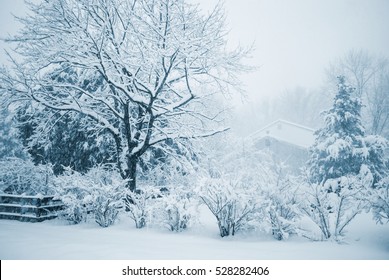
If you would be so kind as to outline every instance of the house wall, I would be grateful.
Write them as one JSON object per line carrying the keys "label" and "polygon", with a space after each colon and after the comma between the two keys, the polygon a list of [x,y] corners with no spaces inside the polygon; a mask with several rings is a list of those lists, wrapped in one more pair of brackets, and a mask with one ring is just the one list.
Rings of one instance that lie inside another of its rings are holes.
{"label": "house wall", "polygon": [[271,137],[265,137],[258,139],[255,143],[255,148],[263,150],[269,150],[273,155],[274,159],[278,162],[282,162],[287,165],[287,169],[296,174],[300,173],[301,170],[305,165],[309,158],[309,154],[308,149],[306,149],[275,139]]}
{"label": "house wall", "polygon": [[305,148],[309,148],[313,144],[315,139],[313,130],[299,125],[280,120],[273,123],[255,133],[252,137],[258,139],[269,136],[282,141],[298,146]]}

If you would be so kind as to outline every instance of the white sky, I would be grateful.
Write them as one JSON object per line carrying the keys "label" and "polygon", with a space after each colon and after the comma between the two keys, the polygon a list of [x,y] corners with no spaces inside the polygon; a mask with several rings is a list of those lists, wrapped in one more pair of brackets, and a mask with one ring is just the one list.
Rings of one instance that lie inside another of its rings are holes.
{"label": "white sky", "polygon": [[[367,49],[373,53],[389,56],[389,1],[385,0],[278,0],[226,0],[225,4],[231,30],[230,37],[234,43],[239,42],[243,45],[255,41],[256,50],[252,61],[260,67],[259,71],[244,79],[247,84],[247,90],[250,96],[255,99],[264,95],[273,95],[298,86],[312,88],[319,87],[324,77],[324,67],[328,65],[329,61],[342,55],[350,49]],[[201,0],[203,6],[217,3],[217,0]]]}
{"label": "white sky", "polygon": [[[328,65],[329,61],[342,55],[350,49],[366,49],[375,54],[389,56],[389,1],[384,0],[261,0],[225,0],[225,6],[230,30],[230,40],[233,45],[248,45],[254,42],[255,50],[251,64],[259,66],[259,70],[254,73],[247,75],[242,79],[246,86],[247,93],[251,101],[255,102],[265,96],[276,95],[287,89],[292,89],[297,86],[312,88],[318,88],[324,79],[324,68]],[[13,34],[18,27],[12,17],[11,12],[22,16],[26,11],[23,0],[0,0],[0,37],[5,37],[9,33]],[[206,10],[216,4],[218,0],[190,0],[199,3]],[[0,51],[0,63],[5,61],[4,51]],[[0,42],[0,49],[4,48],[4,44]]]}

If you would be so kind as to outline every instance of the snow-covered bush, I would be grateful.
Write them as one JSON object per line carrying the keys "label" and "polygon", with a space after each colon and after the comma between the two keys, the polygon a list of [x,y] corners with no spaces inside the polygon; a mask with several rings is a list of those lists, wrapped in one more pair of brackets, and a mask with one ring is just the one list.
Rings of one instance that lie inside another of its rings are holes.
{"label": "snow-covered bush", "polygon": [[209,159],[204,165],[206,175],[200,177],[210,177],[214,179],[206,179],[202,181],[203,185],[199,194],[202,201],[206,203],[218,221],[220,229],[225,228],[231,228],[228,223],[233,223],[234,219],[222,217],[228,213],[228,209],[234,208],[237,213],[242,213],[243,219],[238,222],[242,224],[240,230],[255,230],[273,235],[277,239],[285,239],[290,235],[298,232],[297,223],[300,216],[296,196],[297,186],[296,180],[288,175],[290,168],[278,160],[271,151],[258,149],[255,142],[249,139],[239,140],[232,138],[220,139],[222,145],[218,143],[206,154],[221,153],[217,157]]}
{"label": "snow-covered bush", "polygon": [[124,182],[120,179],[119,175],[114,172],[101,167],[92,168],[87,174],[82,174],[68,169],[63,175],[57,177],[54,182],[57,197],[63,201],[65,208],[58,215],[75,224],[86,221],[89,215],[92,214],[96,223],[103,227],[107,227],[113,224],[117,217],[119,209],[123,207],[124,187]]}
{"label": "snow-covered bush", "polygon": [[121,206],[122,202],[120,201],[120,197],[117,197],[114,199],[108,197],[108,199],[104,194],[100,194],[98,197],[97,195],[94,205],[95,221],[102,227],[107,227],[111,225],[115,222],[119,212],[118,210]]}
{"label": "snow-covered bush", "polygon": [[386,182],[386,184],[376,188],[370,190],[371,193],[370,198],[371,208],[373,212],[373,216],[375,221],[382,224],[385,222],[388,223],[389,221],[389,182]]}
{"label": "snow-covered bush", "polygon": [[249,222],[254,219],[254,211],[256,210],[257,202],[255,187],[247,185],[238,180],[234,181],[228,179],[218,178],[204,178],[200,183],[200,189],[198,192],[201,200],[208,208],[215,217],[217,221],[221,238],[222,237],[233,235],[249,224]]}
{"label": "snow-covered bush", "polygon": [[197,210],[198,200],[194,196],[192,192],[186,187],[182,186],[169,186],[166,192],[162,193],[162,197],[158,198],[156,202],[156,206],[154,210],[156,222],[164,227],[166,227],[171,231],[176,232],[180,232],[187,229],[196,220],[197,216]]}
{"label": "snow-covered bush", "polygon": [[135,223],[136,228],[144,228],[146,225],[155,205],[155,199],[161,197],[161,193],[159,189],[149,186],[137,189],[135,192],[127,190],[125,194],[125,198],[126,211],[129,212],[131,218]]}
{"label": "snow-covered bush", "polygon": [[86,222],[88,214],[92,211],[92,198],[88,189],[81,186],[73,186],[78,184],[77,182],[69,181],[69,186],[66,182],[64,185],[56,185],[56,192],[57,190],[56,198],[61,200],[65,207],[58,212],[58,217],[66,220],[73,224],[77,224],[82,222]]}
{"label": "snow-covered bush", "polygon": [[136,228],[142,228],[151,225],[166,227],[171,231],[179,232],[188,228],[196,215],[196,207],[197,203],[188,189],[184,187],[168,186],[170,187],[143,186],[142,188],[138,189],[134,192],[128,190],[126,193],[126,210],[130,215],[130,217],[135,223]]}
{"label": "snow-covered bush", "polygon": [[53,173],[52,169],[50,165],[36,165],[31,161],[18,158],[6,158],[0,161],[0,191],[12,194],[20,194],[31,195],[42,194],[44,195],[51,194],[51,188]]}
{"label": "snow-covered bush", "polygon": [[301,215],[299,209],[298,196],[297,198],[298,185],[293,178],[286,177],[270,185],[269,187],[262,191],[262,196],[264,200],[261,205],[261,214],[264,218],[266,223],[265,229],[271,228],[271,233],[275,239],[280,240],[288,239],[291,234],[298,234],[299,232],[297,225]]}
{"label": "snow-covered bush", "polygon": [[360,199],[367,202],[369,207],[372,211],[374,220],[378,223],[383,224],[384,222],[389,223],[389,177],[385,177],[377,183],[373,189],[370,185],[366,184],[363,185],[363,190],[361,194]]}
{"label": "snow-covered bush", "polygon": [[[361,185],[361,179],[357,176],[343,176],[339,178],[327,180],[324,186],[316,184],[309,184],[307,183],[300,199],[303,212],[317,225],[320,230],[322,240],[333,239],[339,242],[344,235],[345,229],[354,218],[358,214],[366,207],[366,203],[362,202],[358,197],[360,193]],[[316,239],[313,235],[311,238]]]}

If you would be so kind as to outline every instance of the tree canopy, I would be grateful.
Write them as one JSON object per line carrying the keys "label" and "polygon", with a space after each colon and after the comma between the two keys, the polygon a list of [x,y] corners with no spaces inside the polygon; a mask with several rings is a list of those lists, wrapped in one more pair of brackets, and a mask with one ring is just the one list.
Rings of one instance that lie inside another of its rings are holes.
{"label": "tree canopy", "polygon": [[90,120],[85,122],[85,130],[91,127],[100,134],[109,135],[113,140],[117,162],[122,178],[128,179],[130,189],[136,190],[136,170],[141,156],[152,147],[164,148],[168,141],[187,143],[188,139],[211,136],[227,129],[219,126],[223,110],[215,110],[217,103],[214,97],[215,93],[226,93],[238,84],[236,73],[249,69],[241,63],[248,51],[241,49],[227,51],[226,30],[222,5],[218,5],[205,17],[197,7],[182,0],[164,0],[160,1],[138,0],[54,0],[30,5],[30,15],[20,19],[24,26],[18,35],[8,40],[17,43],[15,51],[21,59],[15,60],[12,69],[3,69],[0,74],[1,90],[10,102],[30,102],[32,112],[44,108],[62,115],[72,111]]}

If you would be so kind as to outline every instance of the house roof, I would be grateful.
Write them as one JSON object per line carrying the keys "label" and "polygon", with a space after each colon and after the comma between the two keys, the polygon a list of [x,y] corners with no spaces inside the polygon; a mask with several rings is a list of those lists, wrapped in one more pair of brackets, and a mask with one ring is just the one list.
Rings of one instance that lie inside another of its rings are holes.
{"label": "house roof", "polygon": [[255,141],[266,137],[270,137],[280,141],[288,143],[306,149],[310,147],[314,142],[315,139],[314,134],[314,130],[308,127],[298,124],[280,119],[267,125],[261,129],[251,134],[249,137],[250,138]]}

